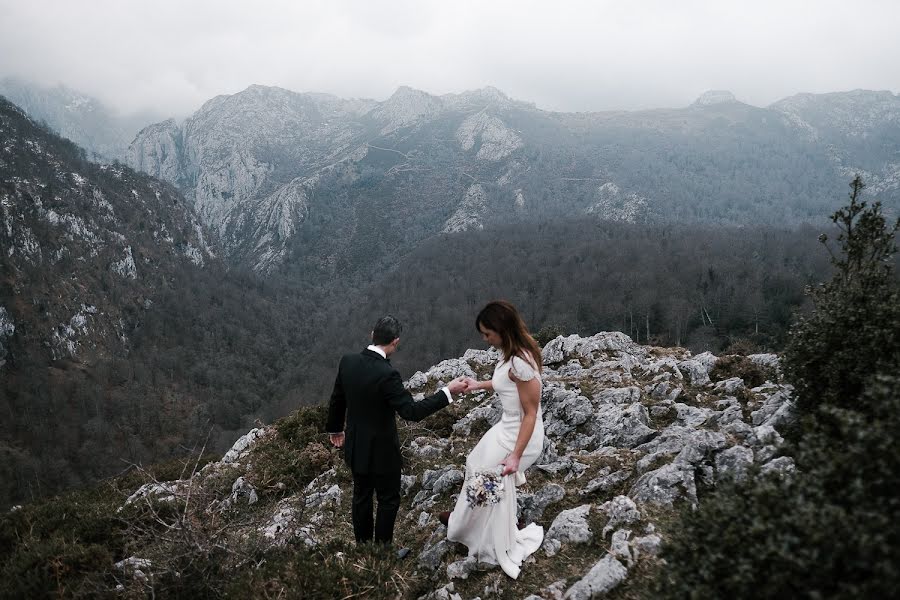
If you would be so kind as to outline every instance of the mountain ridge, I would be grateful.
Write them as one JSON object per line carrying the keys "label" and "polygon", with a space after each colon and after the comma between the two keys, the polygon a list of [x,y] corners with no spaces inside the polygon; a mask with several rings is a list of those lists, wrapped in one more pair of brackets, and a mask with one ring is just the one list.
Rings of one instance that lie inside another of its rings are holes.
{"label": "mountain ridge", "polygon": [[[889,207],[900,204],[900,163],[890,162],[900,143],[900,133],[890,125],[900,117],[900,99],[881,93],[839,95],[816,101],[829,107],[824,119],[841,117],[841,104],[878,102],[878,110],[864,123],[872,130],[887,126],[875,151],[860,147],[839,123],[828,140],[809,131],[823,125],[806,113],[807,99],[759,108],[737,101],[730,92],[710,92],[684,108],[600,113],[552,113],[509,98],[495,87],[438,97],[403,85],[385,101],[351,101],[256,85],[237,94],[214,98],[180,126],[169,123],[141,131],[129,149],[129,163],[178,184],[206,224],[220,235],[228,259],[269,274],[293,263],[327,264],[343,258],[364,240],[351,239],[342,246],[326,239],[337,234],[320,226],[324,222],[346,221],[350,231],[367,210],[363,204],[378,202],[400,216],[397,225],[414,234],[403,241],[415,244],[434,235],[512,218],[534,220],[581,214],[593,219],[751,224],[769,222],[795,224],[822,217],[822,198],[853,170],[867,174]],[[155,148],[177,148],[179,135],[184,149],[176,161]],[[274,194],[293,207],[275,214],[270,208]],[[296,181],[307,182],[301,193]]]}

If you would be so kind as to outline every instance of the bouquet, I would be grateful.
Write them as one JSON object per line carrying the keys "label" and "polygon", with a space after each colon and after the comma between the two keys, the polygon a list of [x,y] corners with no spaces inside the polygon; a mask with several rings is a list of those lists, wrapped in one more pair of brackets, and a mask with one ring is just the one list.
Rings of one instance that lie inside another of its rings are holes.
{"label": "bouquet", "polygon": [[467,501],[471,508],[483,507],[489,504],[497,504],[503,499],[504,493],[503,479],[501,475],[503,466],[476,472],[466,480],[465,491]]}

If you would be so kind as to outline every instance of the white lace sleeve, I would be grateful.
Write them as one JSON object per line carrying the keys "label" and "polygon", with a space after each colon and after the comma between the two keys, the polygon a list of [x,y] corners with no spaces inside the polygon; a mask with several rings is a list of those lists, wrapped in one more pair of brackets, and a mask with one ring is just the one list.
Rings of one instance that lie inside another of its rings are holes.
{"label": "white lace sleeve", "polygon": [[514,356],[511,361],[510,372],[518,381],[529,381],[536,376],[536,372],[534,366],[525,360],[518,356]]}

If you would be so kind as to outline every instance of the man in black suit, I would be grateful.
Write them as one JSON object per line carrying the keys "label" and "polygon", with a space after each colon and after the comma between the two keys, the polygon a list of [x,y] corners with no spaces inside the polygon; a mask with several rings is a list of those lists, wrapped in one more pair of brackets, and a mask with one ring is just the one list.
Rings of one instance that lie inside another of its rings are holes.
{"label": "man in black suit", "polygon": [[[409,421],[419,421],[445,407],[453,401],[453,395],[465,391],[465,383],[459,378],[429,397],[417,402],[404,387],[400,374],[391,365],[388,357],[395,352],[400,341],[401,325],[393,316],[385,316],[377,322],[372,332],[372,345],[358,354],[349,354],[342,357],[329,405],[327,427],[332,445],[344,448],[344,456],[353,476],[352,522],[357,543],[372,541],[390,545],[400,501],[402,459],[394,413]],[[378,496],[377,515],[373,522],[373,492]]]}

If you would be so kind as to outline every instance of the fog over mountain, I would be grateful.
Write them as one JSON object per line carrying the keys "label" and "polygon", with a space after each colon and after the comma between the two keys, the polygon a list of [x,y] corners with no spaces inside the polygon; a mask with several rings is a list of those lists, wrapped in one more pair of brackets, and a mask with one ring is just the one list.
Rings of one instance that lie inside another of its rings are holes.
{"label": "fog over mountain", "polygon": [[96,97],[123,113],[156,109],[183,119],[213,95],[236,93],[253,83],[304,91],[323,91],[342,97],[364,97],[384,101],[402,84],[438,95],[494,85],[513,97],[535,102],[541,109],[568,112],[685,106],[706,89],[729,89],[742,101],[761,107],[796,93],[864,89],[900,91],[900,40],[895,32],[900,6],[883,0],[860,0],[851,6],[835,0],[810,3],[796,0],[714,3],[705,0],[621,2],[577,0],[560,3],[523,3],[509,0],[424,3],[411,0],[346,0],[331,3],[270,0],[249,4],[235,0],[184,2],[162,0],[147,5],[100,0],[84,3],[0,0],[0,77],[17,76],[52,86],[60,83]]}

